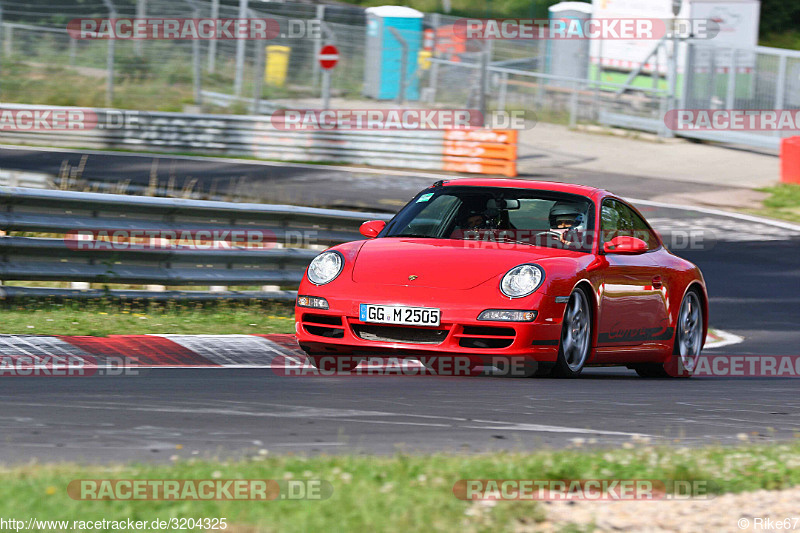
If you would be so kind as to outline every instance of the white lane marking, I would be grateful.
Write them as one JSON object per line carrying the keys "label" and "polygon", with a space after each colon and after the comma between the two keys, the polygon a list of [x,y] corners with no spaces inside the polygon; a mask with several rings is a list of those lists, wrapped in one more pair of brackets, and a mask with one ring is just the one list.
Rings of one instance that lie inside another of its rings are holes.
{"label": "white lane marking", "polygon": [[714,334],[721,338],[719,340],[707,342],[702,349],[712,349],[737,344],[743,342],[745,338],[722,330],[714,329]]}
{"label": "white lane marking", "polygon": [[302,442],[300,443],[270,443],[269,447],[294,446],[343,446],[347,443],[335,442]]}
{"label": "white lane marking", "polygon": [[695,218],[680,219],[657,217],[647,219],[651,224],[661,235],[679,232],[683,232],[685,235],[682,241],[691,242],[696,239],[707,240],[717,240],[733,242],[742,241],[766,241],[789,240],[800,236],[800,232],[796,232],[780,228],[785,231],[776,231],[773,226],[761,223],[722,219],[706,216]]}
{"label": "white lane marking", "polygon": [[678,209],[732,218],[741,220],[769,225],[793,231],[800,232],[800,225],[793,224],[789,222],[781,221],[753,215],[744,214],[717,209],[669,203],[638,199],[630,198],[624,198],[631,203],[655,207],[661,207],[671,209]]}
{"label": "white lane marking", "polygon": [[[586,428],[578,428],[536,424],[520,423],[506,423],[494,421],[472,420],[476,422],[496,425],[473,426],[460,426],[465,428],[476,429],[499,430],[528,431],[564,433],[596,434],[607,435],[630,436],[653,436],[638,432],[634,433],[613,431],[605,430],[597,430]],[[497,425],[498,424],[507,424],[505,425]]]}

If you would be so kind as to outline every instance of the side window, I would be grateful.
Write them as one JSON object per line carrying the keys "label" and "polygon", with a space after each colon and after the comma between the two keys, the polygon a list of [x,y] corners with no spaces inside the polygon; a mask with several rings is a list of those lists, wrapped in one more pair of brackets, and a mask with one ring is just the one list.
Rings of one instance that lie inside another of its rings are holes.
{"label": "side window", "polygon": [[603,202],[601,213],[601,245],[618,236],[630,236],[638,238],[646,242],[649,250],[657,249],[659,245],[657,237],[642,218],[626,205],[614,200],[607,200]]}
{"label": "side window", "polygon": [[617,203],[612,200],[605,200],[602,205],[601,210],[601,237],[600,242],[601,248],[607,242],[611,240],[619,234],[620,226],[620,215],[617,209]]}

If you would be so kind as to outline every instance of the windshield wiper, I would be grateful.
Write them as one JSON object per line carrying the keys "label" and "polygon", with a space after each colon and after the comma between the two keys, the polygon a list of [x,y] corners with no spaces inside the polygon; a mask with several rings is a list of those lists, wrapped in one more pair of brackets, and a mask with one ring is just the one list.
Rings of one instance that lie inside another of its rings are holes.
{"label": "windshield wiper", "polygon": [[404,234],[390,235],[387,237],[403,237],[422,238],[437,238],[439,237],[429,235],[412,233],[408,233],[410,234]]}

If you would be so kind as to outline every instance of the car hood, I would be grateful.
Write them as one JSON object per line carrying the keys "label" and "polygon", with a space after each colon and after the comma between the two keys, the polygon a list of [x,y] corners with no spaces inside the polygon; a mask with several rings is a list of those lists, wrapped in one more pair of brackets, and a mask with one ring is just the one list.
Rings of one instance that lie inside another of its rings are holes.
{"label": "car hood", "polygon": [[[387,285],[409,285],[445,289],[469,289],[502,275],[510,269],[520,264],[540,261],[555,257],[583,255],[575,252],[524,245],[444,239],[400,238],[379,238],[365,242],[359,251],[352,272],[352,278],[355,283],[375,283]],[[410,281],[409,276],[418,276]]]}

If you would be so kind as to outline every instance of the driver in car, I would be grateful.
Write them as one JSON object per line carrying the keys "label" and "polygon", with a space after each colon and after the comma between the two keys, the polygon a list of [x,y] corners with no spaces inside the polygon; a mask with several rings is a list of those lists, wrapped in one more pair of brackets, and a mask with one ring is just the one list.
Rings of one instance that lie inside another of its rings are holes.
{"label": "driver in car", "polygon": [[549,215],[550,232],[558,235],[561,243],[567,245],[575,244],[580,242],[580,238],[578,231],[583,228],[585,217],[580,206],[566,202],[556,202],[550,210]]}

